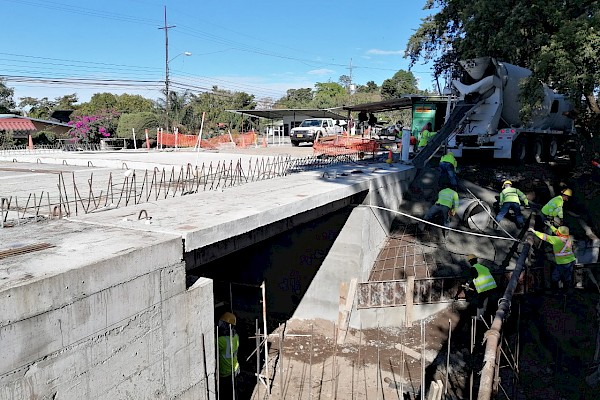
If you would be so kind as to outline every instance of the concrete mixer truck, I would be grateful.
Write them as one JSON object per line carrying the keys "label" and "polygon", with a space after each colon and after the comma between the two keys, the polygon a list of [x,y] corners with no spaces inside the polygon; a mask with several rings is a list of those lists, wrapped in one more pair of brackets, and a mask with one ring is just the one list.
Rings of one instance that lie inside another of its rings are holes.
{"label": "concrete mixer truck", "polygon": [[464,71],[462,79],[452,81],[454,92],[463,106],[472,105],[448,137],[448,148],[458,157],[464,156],[469,152],[476,152],[490,154],[499,159],[512,159],[523,162],[526,158],[539,162],[552,160],[564,150],[574,149],[575,132],[573,119],[569,117],[572,113],[573,107],[564,97],[541,83],[544,94],[544,99],[540,108],[535,111],[530,121],[521,121],[519,95],[521,80],[531,75],[531,70],[498,61],[490,57],[483,57],[459,62]]}

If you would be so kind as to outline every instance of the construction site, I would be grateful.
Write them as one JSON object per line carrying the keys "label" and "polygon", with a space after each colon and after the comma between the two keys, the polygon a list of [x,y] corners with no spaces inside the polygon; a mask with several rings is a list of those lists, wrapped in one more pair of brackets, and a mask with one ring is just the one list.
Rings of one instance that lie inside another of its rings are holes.
{"label": "construction site", "polygon": [[[348,114],[409,108],[413,112],[412,127],[396,129],[392,141],[364,132],[324,137],[307,129],[295,137],[310,142],[309,146],[257,134],[224,135],[207,144],[200,136],[157,135],[157,147],[115,150],[83,147],[5,149],[0,151],[0,261],[0,335],[4,349],[0,365],[0,399],[222,399],[219,360],[220,323],[226,315],[239,337],[239,374],[230,387],[238,399],[598,399],[600,387],[600,303],[598,169],[574,168],[574,129],[564,99],[550,91],[548,114],[531,126],[502,126],[517,118],[510,101],[525,70],[484,57],[466,64],[474,80],[454,83],[463,100],[451,104],[449,96],[413,96],[345,108]],[[541,209],[555,197],[566,198],[560,229],[572,251],[573,279],[561,286],[553,271],[557,253],[543,243]],[[496,223],[500,195],[508,181],[523,192],[522,219],[514,210]],[[473,268],[486,273],[496,289],[482,306],[479,288],[469,291]],[[448,189],[455,197],[438,222],[429,217]],[[418,130],[425,115],[434,132],[415,149],[410,136],[428,137]],[[448,176],[441,160],[446,156],[460,159]]]}

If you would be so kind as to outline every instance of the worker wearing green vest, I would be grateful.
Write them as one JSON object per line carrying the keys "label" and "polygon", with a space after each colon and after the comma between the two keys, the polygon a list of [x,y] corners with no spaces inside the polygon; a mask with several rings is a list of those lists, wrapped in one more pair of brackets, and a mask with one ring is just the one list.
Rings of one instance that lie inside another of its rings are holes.
{"label": "worker wearing green vest", "polygon": [[219,375],[219,399],[224,400],[237,400],[239,391],[237,383],[237,377],[240,371],[240,368],[237,356],[239,347],[239,337],[235,329],[236,321],[235,315],[230,312],[225,312],[220,318],[218,324]]}
{"label": "worker wearing green vest", "polygon": [[419,134],[418,151],[422,150],[426,145],[427,147],[428,142],[431,138],[435,136],[436,132],[433,132],[432,123],[428,122],[423,128]]}
{"label": "worker wearing green vest", "polygon": [[454,155],[450,150],[445,155],[441,157],[439,165],[440,170],[441,174],[440,178],[440,182],[443,186],[447,181],[453,189],[456,190],[458,189],[457,176],[456,177],[457,167],[457,163],[456,159]]}
{"label": "worker wearing green vest", "polygon": [[503,189],[500,194],[499,199],[499,203],[500,209],[495,219],[499,226],[500,222],[510,210],[512,210],[516,219],[518,229],[522,229],[524,225],[524,219],[521,210],[521,201],[527,209],[529,206],[529,201],[525,194],[520,190],[512,186],[512,181],[506,180],[503,184]]}
{"label": "worker wearing green vest", "polygon": [[553,222],[558,225],[562,225],[563,215],[563,210],[564,202],[569,200],[572,195],[572,190],[567,188],[567,189],[562,190],[560,195],[553,198],[545,205],[543,207],[541,211],[541,217],[544,223],[548,221]]}
{"label": "worker wearing green vest", "polygon": [[562,286],[563,291],[567,291],[571,288],[572,282],[573,269],[576,259],[574,254],[572,241],[570,237],[569,227],[561,226],[558,228],[551,226],[551,229],[556,235],[549,235],[530,228],[529,231],[535,234],[538,238],[551,244],[553,249],[554,257],[554,268],[552,272],[552,287],[553,291],[558,291],[559,287],[559,282],[562,282]]}
{"label": "worker wearing green vest", "polygon": [[458,195],[452,188],[443,188],[438,194],[438,198],[436,202],[428,211],[424,216],[424,220],[432,222],[435,217],[440,215],[442,218],[443,225],[447,227],[449,223],[449,218],[455,215],[459,205],[459,200]]}
{"label": "worker wearing green vest", "polygon": [[[477,310],[476,317],[479,319],[483,318],[488,305],[488,301],[491,296],[496,294],[497,289],[497,285],[492,275],[487,267],[479,263],[477,256],[473,254],[469,254],[466,259],[470,265],[470,280],[464,285],[461,287],[466,291],[471,291],[475,293],[471,300],[471,304],[475,306]],[[455,295],[456,300],[461,291],[459,288],[459,292]]]}

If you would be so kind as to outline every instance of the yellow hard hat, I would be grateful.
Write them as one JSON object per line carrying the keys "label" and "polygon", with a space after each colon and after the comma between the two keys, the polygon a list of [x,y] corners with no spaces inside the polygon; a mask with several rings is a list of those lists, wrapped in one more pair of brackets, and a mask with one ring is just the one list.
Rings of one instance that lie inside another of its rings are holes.
{"label": "yellow hard hat", "polygon": [[467,260],[470,262],[475,259],[476,261],[477,257],[477,256],[473,254],[469,254],[468,256],[467,254]]}
{"label": "yellow hard hat", "polygon": [[566,226],[560,226],[557,230],[558,235],[567,237],[568,235],[569,237],[569,228]]}
{"label": "yellow hard hat", "polygon": [[506,180],[505,182],[504,180],[503,186],[510,185],[512,185],[512,182],[510,180]]}
{"label": "yellow hard hat", "polygon": [[223,321],[228,323],[231,325],[236,325],[236,319],[235,315],[229,312],[225,312],[220,318],[220,321]]}
{"label": "yellow hard hat", "polygon": [[572,196],[572,190],[567,188],[567,189],[562,190],[561,194],[563,195],[570,196],[568,197]]}

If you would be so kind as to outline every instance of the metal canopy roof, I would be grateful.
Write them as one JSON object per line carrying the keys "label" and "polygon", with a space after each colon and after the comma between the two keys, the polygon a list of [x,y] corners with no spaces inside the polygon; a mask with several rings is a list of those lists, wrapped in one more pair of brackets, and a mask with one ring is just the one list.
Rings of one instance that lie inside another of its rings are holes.
{"label": "metal canopy roof", "polygon": [[377,102],[367,103],[351,106],[344,106],[343,109],[352,112],[360,111],[371,112],[381,112],[409,108],[414,104],[418,102],[447,102],[447,96],[431,96],[411,95],[407,95],[400,98],[393,99]]}
{"label": "metal canopy roof", "polygon": [[239,114],[270,119],[282,119],[290,116],[295,117],[296,115],[307,116],[313,118],[330,118],[339,120],[340,119],[346,119],[346,116],[341,115],[329,109],[253,109],[249,110],[225,110],[227,111]]}
{"label": "metal canopy roof", "polygon": [[30,119],[22,118],[0,118],[0,131],[36,131],[36,128]]}

